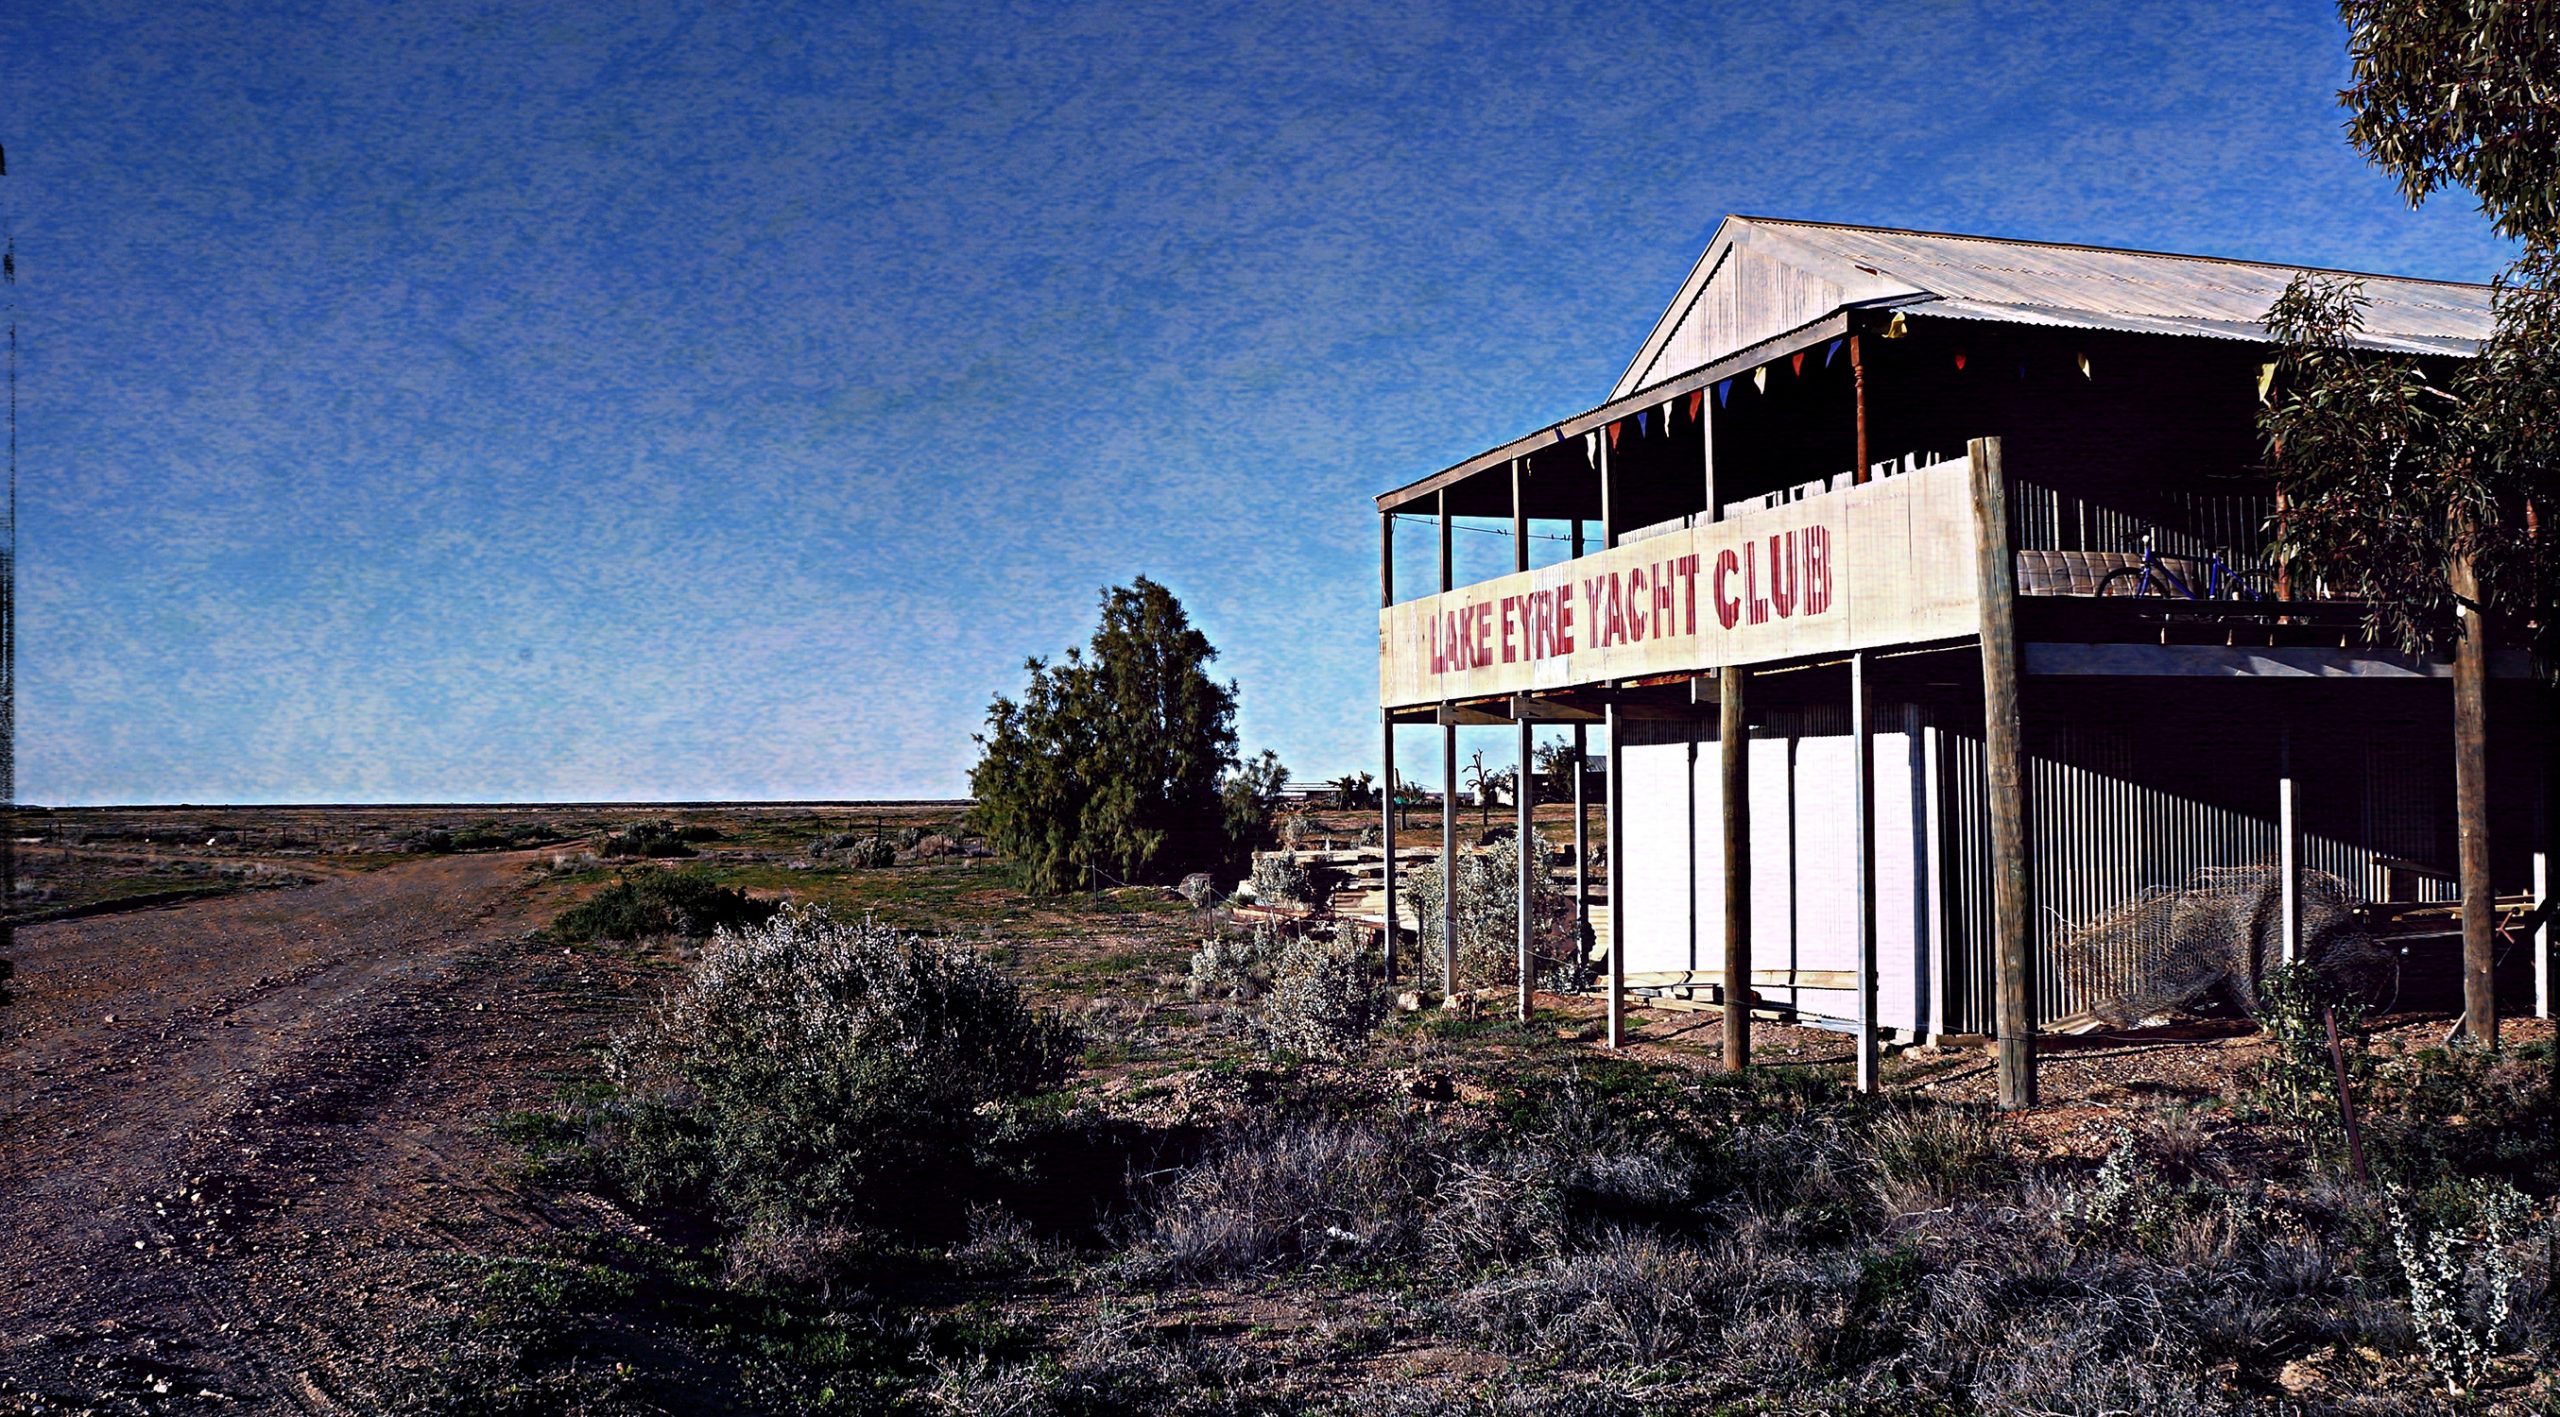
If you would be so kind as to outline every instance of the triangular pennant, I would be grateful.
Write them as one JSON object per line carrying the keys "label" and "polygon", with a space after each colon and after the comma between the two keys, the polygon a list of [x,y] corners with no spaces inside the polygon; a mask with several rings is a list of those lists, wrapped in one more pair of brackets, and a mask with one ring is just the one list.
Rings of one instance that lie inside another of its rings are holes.
{"label": "triangular pennant", "polygon": [[1752,375],[1755,391],[1765,393],[1767,378],[1767,366],[1764,365],[1754,369]]}
{"label": "triangular pennant", "polygon": [[1898,339],[1907,336],[1907,324],[1902,312],[1896,311],[1890,317],[1883,336],[1888,339]]}
{"label": "triangular pennant", "polygon": [[1670,433],[1676,400],[1666,400],[1660,407],[1659,411],[1666,435]]}
{"label": "triangular pennant", "polygon": [[1614,449],[1618,444],[1621,438],[1623,426],[1623,420],[1613,422],[1608,425],[1608,438],[1610,447]]}
{"label": "triangular pennant", "polygon": [[1825,367],[1829,367],[1844,345],[1845,339],[1836,338],[1831,340],[1826,348],[1824,363]]}
{"label": "triangular pennant", "polygon": [[1586,433],[1584,441],[1586,456],[1586,462],[1596,467],[1598,436],[1596,431]]}
{"label": "triangular pennant", "polygon": [[1791,372],[1800,377],[1805,356],[1804,352],[1800,351],[1791,356]]}
{"label": "triangular pennant", "polygon": [[2084,352],[2077,355],[2078,368],[2085,378],[2093,378],[2090,360]]}
{"label": "triangular pennant", "polygon": [[1955,368],[1961,372],[1966,366],[1967,358],[1963,351],[1959,350],[1954,352],[1953,359]]}
{"label": "triangular pennant", "polygon": [[1636,416],[1640,437],[1645,435],[1649,430],[1650,410],[1640,410]]}
{"label": "triangular pennant", "polygon": [[1731,377],[1720,381],[1716,385],[1717,400],[1720,407],[1728,404],[1732,383]]}
{"label": "triangular pennant", "polygon": [[1699,418],[1702,408],[1704,396],[1704,389],[1691,391],[1689,396],[1688,411],[1690,418],[1694,421]]}
{"label": "triangular pennant", "polygon": [[2261,403],[2271,405],[2271,391],[2277,369],[2276,362],[2268,362],[2261,365],[2257,380],[2257,391]]}

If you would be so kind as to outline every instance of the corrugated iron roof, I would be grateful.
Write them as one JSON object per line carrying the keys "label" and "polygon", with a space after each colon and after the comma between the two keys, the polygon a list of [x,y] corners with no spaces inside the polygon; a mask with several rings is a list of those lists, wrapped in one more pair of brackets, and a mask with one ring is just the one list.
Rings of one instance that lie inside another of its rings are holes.
{"label": "corrugated iron roof", "polygon": [[[1735,216],[1728,217],[1612,393],[1615,398],[1658,383],[1766,335],[1758,326],[1799,322],[1815,305],[1905,307],[1915,315],[2260,341],[2266,311],[2296,272],[2324,268],[2098,247]],[[2327,272],[2359,278],[2368,299],[2363,344],[2373,348],[2415,353],[2468,355],[2491,326],[2489,286],[2352,272]],[[1713,288],[1719,280],[1739,290],[1719,295]]]}

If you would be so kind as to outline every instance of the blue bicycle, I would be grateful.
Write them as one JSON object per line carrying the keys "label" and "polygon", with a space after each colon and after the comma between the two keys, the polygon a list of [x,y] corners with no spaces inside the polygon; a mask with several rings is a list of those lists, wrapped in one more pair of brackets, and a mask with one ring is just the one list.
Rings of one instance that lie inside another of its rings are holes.
{"label": "blue bicycle", "polygon": [[2198,601],[2272,601],[2274,597],[2266,571],[2236,569],[2218,548],[2207,556],[2164,555],[2155,550],[2151,533],[2141,538],[2141,561],[2109,572],[2100,580],[2097,593],[2102,596]]}

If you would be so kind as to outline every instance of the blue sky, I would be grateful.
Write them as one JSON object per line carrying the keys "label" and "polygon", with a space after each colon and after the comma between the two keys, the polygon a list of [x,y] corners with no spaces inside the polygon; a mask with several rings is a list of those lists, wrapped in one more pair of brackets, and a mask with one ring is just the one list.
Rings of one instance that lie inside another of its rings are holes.
{"label": "blue sky", "polygon": [[[1375,493],[1599,400],[1726,211],[2176,249],[2485,280],[2503,251],[2459,194],[2413,215],[2340,137],[2343,35],[2331,6],[2000,4],[1642,6],[1254,5],[66,4],[0,6],[0,133],[22,277],[20,795],[34,802],[798,798],[959,793],[987,698],[1089,630],[1100,588],[1144,572],[1175,588],[1224,654],[1247,748],[1275,747],[1302,776],[1374,766]],[[1494,538],[1462,538],[1489,573],[1508,553]]]}

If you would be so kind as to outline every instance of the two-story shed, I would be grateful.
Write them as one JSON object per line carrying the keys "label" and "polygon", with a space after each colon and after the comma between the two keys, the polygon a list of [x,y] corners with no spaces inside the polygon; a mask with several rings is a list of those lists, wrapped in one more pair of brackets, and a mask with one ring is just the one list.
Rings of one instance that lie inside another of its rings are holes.
{"label": "two-story shed", "polygon": [[[2084,1015],[2124,981],[2106,953],[2156,947],[2125,926],[2146,904],[2256,872],[2276,883],[2271,927],[2298,949],[2306,879],[2361,901],[2450,900],[2455,871],[2450,667],[2365,645],[2360,610],[2268,565],[2264,551],[2281,511],[2256,432],[2271,357],[2261,320],[2296,268],[2240,261],[1738,217],[1727,219],[1603,403],[1381,496],[1380,694],[1391,783],[1397,725],[1437,724],[1451,769],[1458,724],[1515,724],[1524,761],[1535,725],[1606,723],[1610,1037],[1628,980],[1695,980],[1711,1000],[1748,988],[1760,1005],[1865,1026],[1870,1069],[1874,1034],[1999,1036],[2013,1066],[2037,1026]],[[2499,890],[2548,896],[2549,700],[2513,651],[2491,655],[2489,818]],[[2366,276],[2366,344],[2452,361],[2473,353],[2490,320],[2485,286]],[[1507,519],[1515,552],[1511,575],[1454,585],[1449,532],[1468,518]],[[1395,522],[1438,520],[1440,585],[1407,600],[1393,583]],[[2551,1010],[2551,931],[2506,949],[2510,988]],[[1568,527],[1573,559],[1532,568],[1532,527]]]}

